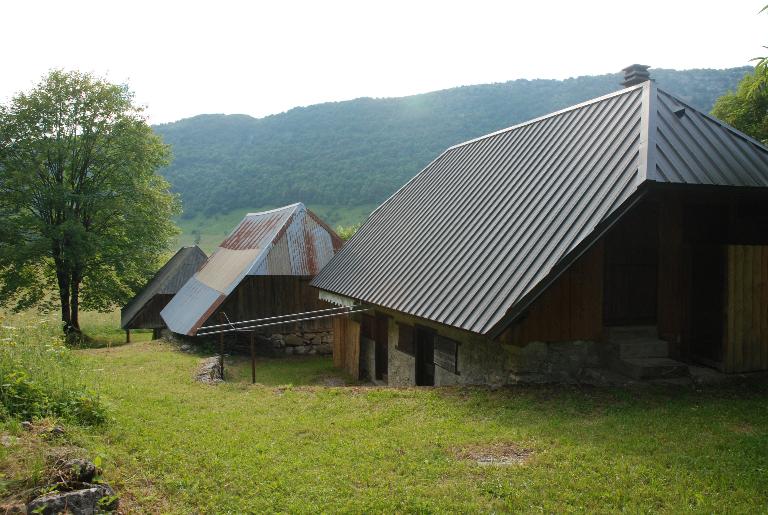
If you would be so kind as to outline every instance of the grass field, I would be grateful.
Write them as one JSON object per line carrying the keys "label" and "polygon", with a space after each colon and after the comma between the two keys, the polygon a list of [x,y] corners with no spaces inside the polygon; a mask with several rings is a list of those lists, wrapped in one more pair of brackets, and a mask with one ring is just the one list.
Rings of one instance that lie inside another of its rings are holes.
{"label": "grass field", "polygon": [[[263,206],[250,209],[236,209],[224,214],[218,214],[211,216],[199,215],[189,219],[182,219],[177,222],[182,232],[178,240],[179,246],[193,245],[199,237],[199,246],[209,254],[233,230],[236,225],[247,213],[268,210],[279,206]],[[366,205],[349,207],[325,205],[311,205],[307,206],[321,217],[328,224],[335,229],[338,225],[349,226],[361,223],[377,205]]]}
{"label": "grass field", "polygon": [[[112,421],[98,428],[68,427],[69,443],[103,459],[105,479],[119,491],[126,513],[395,512],[697,512],[755,513],[768,511],[768,392],[765,385],[705,389],[583,389],[567,387],[392,389],[355,385],[328,387],[344,381],[327,357],[257,361],[257,385],[251,385],[247,359],[227,360],[228,384],[210,386],[194,383],[191,377],[201,358],[160,342],[141,342],[109,348],[82,350],[87,375],[110,410]],[[505,465],[478,464],[476,457],[500,452],[520,457],[520,463]]]}

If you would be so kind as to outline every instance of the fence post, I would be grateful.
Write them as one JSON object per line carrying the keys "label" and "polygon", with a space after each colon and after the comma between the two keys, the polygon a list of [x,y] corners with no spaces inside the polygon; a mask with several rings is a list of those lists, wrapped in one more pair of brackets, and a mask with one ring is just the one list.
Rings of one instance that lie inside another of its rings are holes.
{"label": "fence post", "polygon": [[251,366],[252,384],[255,384],[256,380],[256,372],[255,368],[256,364],[255,349],[255,334],[252,330],[250,333],[250,342],[251,362]]}
{"label": "fence post", "polygon": [[[219,336],[219,353],[220,357],[219,362],[221,373],[221,379],[224,380],[224,333],[222,332]],[[219,317],[221,323],[225,323],[226,319],[222,311]]]}

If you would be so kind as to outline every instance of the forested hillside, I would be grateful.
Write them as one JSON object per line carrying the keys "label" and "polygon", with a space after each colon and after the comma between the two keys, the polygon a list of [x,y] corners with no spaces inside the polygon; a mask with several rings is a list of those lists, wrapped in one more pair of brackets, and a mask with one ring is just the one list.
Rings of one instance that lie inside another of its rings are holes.
{"label": "forested hillside", "polygon": [[[265,206],[274,206],[300,201],[312,205],[323,205],[327,214],[336,206],[344,209],[379,203],[450,145],[533,118],[618,89],[621,78],[619,73],[562,80],[517,80],[504,83],[461,87],[401,98],[374,99],[367,98],[296,108],[284,113],[259,119],[244,115],[203,115],[154,127],[173,148],[174,162],[163,173],[182,196],[186,218],[202,217]],[[734,88],[750,67],[723,70],[650,70],[659,86],[708,112],[718,96]],[[350,221],[332,216],[331,223]]]}

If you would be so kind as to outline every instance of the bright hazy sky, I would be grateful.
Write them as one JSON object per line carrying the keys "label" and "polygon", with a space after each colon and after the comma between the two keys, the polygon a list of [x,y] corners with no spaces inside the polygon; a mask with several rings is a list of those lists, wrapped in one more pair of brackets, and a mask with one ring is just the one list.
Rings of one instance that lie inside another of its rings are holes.
{"label": "bright hazy sky", "polygon": [[768,14],[756,14],[768,0],[562,1],[553,0],[499,1],[331,1],[151,1],[1,0],[0,5],[0,101],[5,102],[17,91],[30,88],[47,70],[56,67],[94,72],[116,82],[128,82],[139,103],[147,105],[151,123],[162,123],[202,113],[244,113],[259,117],[295,107],[364,96],[382,97],[407,95],[462,85],[505,81],[520,78],[559,78],[614,72],[634,62],[665,68],[723,68],[745,65],[768,44]]}

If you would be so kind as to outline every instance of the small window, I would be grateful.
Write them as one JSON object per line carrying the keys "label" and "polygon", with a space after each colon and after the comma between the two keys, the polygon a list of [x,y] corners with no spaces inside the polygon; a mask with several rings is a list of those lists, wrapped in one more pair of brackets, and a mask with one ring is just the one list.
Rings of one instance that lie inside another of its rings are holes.
{"label": "small window", "polygon": [[415,356],[414,337],[414,328],[411,326],[403,324],[398,324],[398,339],[396,349],[411,356]]}
{"label": "small window", "polygon": [[459,373],[457,364],[458,358],[458,342],[454,340],[441,336],[438,336],[435,342],[433,363],[437,366],[455,374]]}

